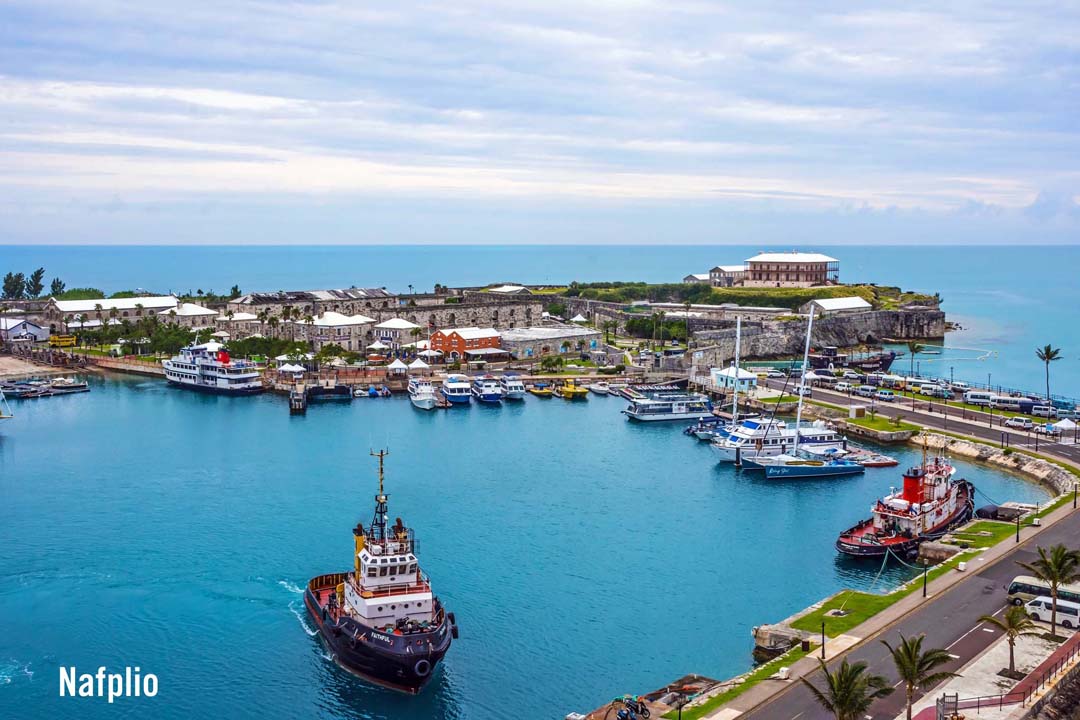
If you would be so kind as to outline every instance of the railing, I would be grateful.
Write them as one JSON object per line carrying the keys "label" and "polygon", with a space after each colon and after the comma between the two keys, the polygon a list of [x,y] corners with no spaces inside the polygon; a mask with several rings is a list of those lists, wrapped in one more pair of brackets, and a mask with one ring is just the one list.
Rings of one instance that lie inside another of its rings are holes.
{"label": "railing", "polygon": [[1080,653],[1080,641],[1073,644],[1067,651],[1047,666],[1045,662],[1036,669],[1037,675],[1033,673],[1019,683],[1015,690],[1003,694],[960,699],[957,695],[944,695],[936,701],[936,720],[948,720],[956,715],[959,710],[975,709],[977,713],[983,709],[999,709],[1007,705],[1021,704],[1025,706],[1035,695],[1053,684],[1055,679]]}

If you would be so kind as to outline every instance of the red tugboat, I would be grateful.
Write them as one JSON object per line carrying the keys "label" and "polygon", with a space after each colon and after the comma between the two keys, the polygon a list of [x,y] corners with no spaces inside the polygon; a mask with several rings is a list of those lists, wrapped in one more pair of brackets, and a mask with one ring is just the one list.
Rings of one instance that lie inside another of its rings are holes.
{"label": "red tugboat", "polygon": [[334,661],[344,669],[372,683],[408,694],[418,694],[431,678],[436,667],[458,635],[454,614],[445,611],[418,565],[413,530],[404,526],[399,517],[393,527],[387,524],[387,496],[383,489],[383,460],[387,452],[371,453],[379,459],[379,491],[375,498],[375,513],[369,528],[359,523],[353,531],[355,542],[354,571],[321,575],[310,580],[304,595],[305,605]]}
{"label": "red tugboat", "polygon": [[835,546],[841,553],[859,557],[882,557],[891,551],[900,557],[913,554],[921,541],[939,538],[952,528],[971,519],[974,509],[974,485],[966,480],[952,480],[956,470],[939,456],[928,464],[924,454],[923,465],[907,470],[904,474],[902,491],[893,493],[877,501],[872,510],[872,517],[840,534]]}

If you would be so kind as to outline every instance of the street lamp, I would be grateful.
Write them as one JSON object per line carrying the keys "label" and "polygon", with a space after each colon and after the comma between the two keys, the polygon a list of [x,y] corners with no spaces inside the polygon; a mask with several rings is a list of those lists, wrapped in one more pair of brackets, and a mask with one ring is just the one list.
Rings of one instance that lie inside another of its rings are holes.
{"label": "street lamp", "polygon": [[826,644],[825,621],[823,618],[821,626],[822,640],[821,654],[821,658],[823,661],[826,657],[825,642]]}
{"label": "street lamp", "polygon": [[954,380],[954,367],[950,365],[950,384],[953,384]]}

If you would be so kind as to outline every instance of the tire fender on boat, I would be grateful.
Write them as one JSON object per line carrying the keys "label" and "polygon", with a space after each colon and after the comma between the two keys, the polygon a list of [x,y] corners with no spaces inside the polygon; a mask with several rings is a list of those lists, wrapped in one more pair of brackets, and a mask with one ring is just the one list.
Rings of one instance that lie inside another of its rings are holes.
{"label": "tire fender on boat", "polygon": [[414,666],[414,671],[418,677],[425,677],[431,672],[431,663],[426,659],[419,659]]}

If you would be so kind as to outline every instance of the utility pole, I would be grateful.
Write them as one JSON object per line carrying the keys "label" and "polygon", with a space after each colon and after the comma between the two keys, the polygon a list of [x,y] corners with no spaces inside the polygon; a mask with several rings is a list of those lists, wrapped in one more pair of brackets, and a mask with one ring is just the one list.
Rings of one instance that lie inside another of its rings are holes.
{"label": "utility pole", "polygon": [[825,645],[826,641],[825,626],[825,622],[826,621],[822,620],[822,636],[821,659],[825,661],[826,655]]}

